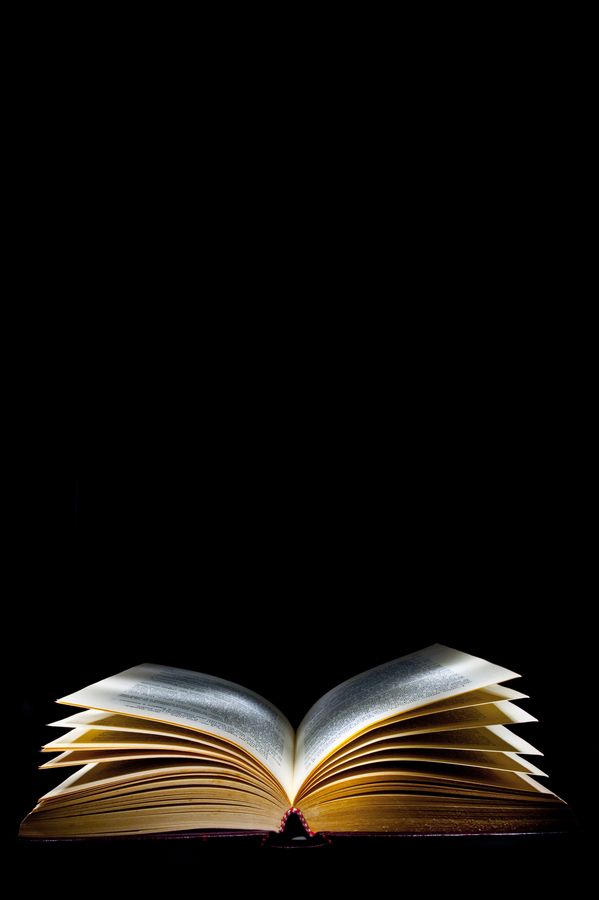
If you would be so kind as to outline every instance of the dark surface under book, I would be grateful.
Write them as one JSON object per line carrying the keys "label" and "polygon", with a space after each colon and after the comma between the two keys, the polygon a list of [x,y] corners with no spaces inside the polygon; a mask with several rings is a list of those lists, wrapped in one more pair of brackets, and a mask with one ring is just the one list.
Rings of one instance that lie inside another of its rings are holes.
{"label": "dark surface under book", "polygon": [[24,839],[20,840],[20,851],[24,859],[53,863],[85,861],[91,863],[100,859],[129,860],[151,858],[157,862],[175,859],[191,861],[223,852],[235,854],[260,853],[272,850],[339,853],[361,851],[407,855],[413,861],[423,856],[428,859],[470,857],[472,853],[492,853],[497,849],[508,853],[525,854],[530,859],[550,853],[569,854],[580,846],[580,832],[573,820],[559,830],[529,833],[475,834],[455,834],[359,833],[353,832],[317,834],[313,836],[297,833],[278,834],[255,831],[200,831],[163,834],[96,838]]}

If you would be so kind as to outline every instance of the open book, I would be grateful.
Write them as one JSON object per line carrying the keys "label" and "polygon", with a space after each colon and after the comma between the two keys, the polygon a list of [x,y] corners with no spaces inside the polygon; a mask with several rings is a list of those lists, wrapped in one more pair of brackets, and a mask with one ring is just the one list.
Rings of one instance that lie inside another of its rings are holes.
{"label": "open book", "polygon": [[296,734],[285,716],[267,700],[245,688],[213,676],[159,665],[139,665],[62,698],[57,702],[85,709],[51,724],[71,731],[44,746],[44,751],[60,752],[43,767],[81,767],[45,796],[21,824],[20,835],[28,837],[63,837],[136,834],[215,829],[280,831],[291,811],[297,812],[308,832],[375,832],[444,833],[522,831],[552,828],[565,804],[535,778],[545,773],[523,757],[540,753],[507,726],[536,720],[512,702],[527,696],[501,684],[517,674],[471,655],[437,644],[355,676],[327,693],[308,711]]}

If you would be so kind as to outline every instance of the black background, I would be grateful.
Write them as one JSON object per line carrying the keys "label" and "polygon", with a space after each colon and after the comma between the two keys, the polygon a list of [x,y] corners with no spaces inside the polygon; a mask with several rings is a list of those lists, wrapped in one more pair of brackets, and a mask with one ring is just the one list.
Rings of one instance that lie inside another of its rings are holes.
{"label": "black background", "polygon": [[[363,42],[335,41],[349,56],[329,77],[297,58],[292,80],[265,54],[258,83],[249,77],[258,55],[240,78],[220,56],[197,91],[194,54],[181,53],[168,88],[160,49],[133,32],[122,35],[125,74],[108,83],[116,25],[97,58],[90,51],[91,32],[50,41],[47,23],[26,22],[12,76],[17,125],[11,129],[17,202],[10,218],[10,251],[23,295],[41,300],[9,336],[23,339],[9,372],[16,400],[24,424],[10,430],[19,458],[5,470],[16,500],[8,526],[18,545],[6,555],[18,574],[6,590],[7,675],[17,702],[17,747],[9,832],[14,842],[19,821],[55,778],[36,769],[56,697],[143,660],[205,670],[248,685],[276,702],[295,724],[318,695],[348,675],[438,640],[521,672],[526,707],[541,720],[518,730],[546,753],[541,765],[585,826],[592,822],[592,712],[596,549],[589,523],[596,517],[595,397],[589,398],[595,334],[586,317],[591,243],[587,226],[590,58],[581,26],[536,15],[531,27],[495,16],[490,29],[468,19],[463,49],[429,21],[396,75],[396,50],[380,53],[368,85]],[[421,888],[438,872],[444,884],[482,873],[485,886],[513,875],[514,846],[465,845],[459,860],[437,847],[411,867],[413,848],[397,850],[394,886],[401,890],[411,871]],[[577,877],[558,846],[541,843],[535,856],[526,842],[516,854],[536,885],[541,870]],[[68,851],[38,849],[22,857],[25,877],[57,869],[65,885],[76,858]],[[135,855],[135,873],[190,861],[185,854]],[[78,855],[111,888],[111,855]],[[369,849],[362,846],[346,870],[378,874]],[[150,57],[138,66],[133,47]]]}
{"label": "black background", "polygon": [[[580,514],[586,474],[579,432],[564,431],[577,417],[569,397],[551,391],[531,402],[520,381],[499,391],[489,381],[466,397],[436,381],[437,406],[386,391],[332,391],[305,389],[272,387],[239,403],[245,385],[238,383],[237,406],[176,397],[121,403],[117,414],[95,418],[80,404],[75,408],[77,425],[55,441],[55,419],[39,429],[43,453],[34,452],[21,500],[29,547],[21,569],[14,638],[22,660],[18,676],[20,742],[14,827],[57,776],[36,771],[39,745],[50,737],[43,724],[57,717],[53,699],[137,663],[147,661],[206,671],[247,685],[277,703],[295,725],[320,694],[352,674],[437,641],[483,657],[523,674],[518,684],[531,697],[522,704],[541,721],[517,730],[544,752],[550,786],[571,805],[583,826],[590,821],[586,736],[591,689],[585,673],[591,646],[585,616],[585,575],[590,542]],[[62,850],[42,864],[71,865]],[[467,860],[487,859],[479,847]],[[445,861],[447,849],[434,851]]]}

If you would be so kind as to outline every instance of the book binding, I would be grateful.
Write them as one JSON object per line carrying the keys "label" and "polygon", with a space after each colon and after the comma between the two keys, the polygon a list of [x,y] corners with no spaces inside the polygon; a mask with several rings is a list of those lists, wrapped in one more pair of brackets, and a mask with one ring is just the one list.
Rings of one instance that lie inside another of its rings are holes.
{"label": "book binding", "polygon": [[294,807],[290,807],[284,814],[281,820],[279,829],[279,833],[284,833],[289,817],[295,814],[298,818],[306,833],[309,837],[313,837],[315,833],[309,826],[303,814],[299,808]]}

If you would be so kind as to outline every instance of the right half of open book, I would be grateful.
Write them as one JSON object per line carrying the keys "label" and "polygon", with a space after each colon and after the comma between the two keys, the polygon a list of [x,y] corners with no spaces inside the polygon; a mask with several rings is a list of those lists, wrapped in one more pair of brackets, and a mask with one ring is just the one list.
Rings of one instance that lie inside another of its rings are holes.
{"label": "right half of open book", "polygon": [[528,758],[541,755],[511,727],[536,720],[515,703],[526,695],[504,684],[517,674],[476,657],[438,644],[359,674],[325,694],[307,713],[296,734],[283,714],[265,699],[243,687],[210,675],[155,665],[140,665],[76,692],[58,702],[85,709],[52,724],[71,730],[45,746],[45,752],[59,752],[44,768],[79,767],[64,782],[45,795],[20,827],[26,837],[86,837],[198,830],[279,831],[291,808],[299,812],[307,829],[313,832],[471,833],[562,830],[570,825],[569,809],[544,783],[544,772]]}
{"label": "right half of open book", "polygon": [[347,832],[465,833],[562,829],[571,818],[566,804],[544,785],[545,773],[526,757],[543,755],[513,730],[512,726],[537,720],[515,703],[528,695],[502,683],[520,676],[513,672],[468,654],[437,644],[358,675],[329,692],[311,709],[299,727],[296,744],[294,779],[295,802],[314,831]]}
{"label": "right half of open book", "polygon": [[562,815],[563,803],[537,778],[546,774],[526,757],[541,754],[507,726],[534,720],[512,702],[524,696],[508,687],[492,685],[394,716],[358,734],[321,763],[305,778],[294,800],[314,831],[379,831],[436,832],[519,831],[552,826]]}

